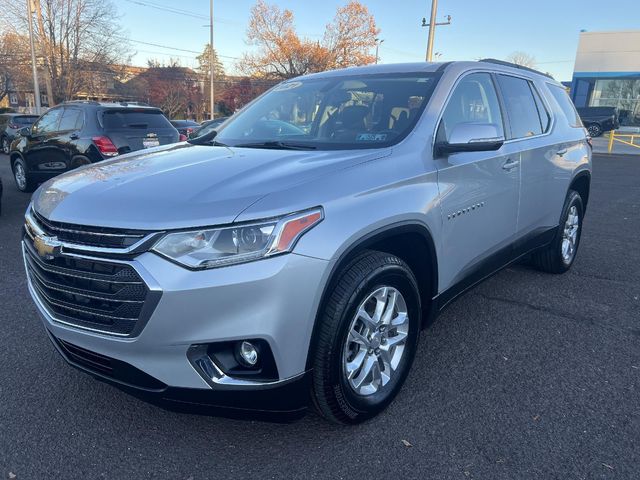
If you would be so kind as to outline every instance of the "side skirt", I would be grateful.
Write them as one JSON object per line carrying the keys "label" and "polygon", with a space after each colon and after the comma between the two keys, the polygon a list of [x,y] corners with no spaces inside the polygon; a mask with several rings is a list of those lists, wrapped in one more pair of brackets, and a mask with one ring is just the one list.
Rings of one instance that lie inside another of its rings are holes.
{"label": "side skirt", "polygon": [[432,304],[426,324],[431,323],[439,313],[443,311],[453,300],[491,276],[531,253],[550,244],[554,240],[558,229],[557,227],[538,229],[519,239],[514,243],[494,253],[476,264],[464,278],[434,298]]}

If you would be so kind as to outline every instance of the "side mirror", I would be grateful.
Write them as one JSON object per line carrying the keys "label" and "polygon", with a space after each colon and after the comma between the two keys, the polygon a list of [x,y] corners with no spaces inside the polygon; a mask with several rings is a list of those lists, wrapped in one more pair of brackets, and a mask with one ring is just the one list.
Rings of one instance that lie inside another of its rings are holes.
{"label": "side mirror", "polygon": [[452,153],[461,152],[494,151],[500,149],[504,143],[505,139],[499,132],[498,128],[495,124],[483,123],[460,123],[455,125],[452,131],[448,142],[436,142],[436,155],[447,155]]}
{"label": "side mirror", "polygon": [[21,136],[25,137],[29,137],[31,134],[31,127],[24,127],[20,129],[19,129],[17,133]]}

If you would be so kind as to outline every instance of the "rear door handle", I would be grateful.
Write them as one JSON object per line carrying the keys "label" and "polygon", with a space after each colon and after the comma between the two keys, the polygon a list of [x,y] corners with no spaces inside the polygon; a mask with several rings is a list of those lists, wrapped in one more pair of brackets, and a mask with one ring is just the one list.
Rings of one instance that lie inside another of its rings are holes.
{"label": "rear door handle", "polygon": [[513,160],[509,159],[503,164],[502,168],[505,170],[509,171],[518,166],[519,162],[517,160]]}
{"label": "rear door handle", "polygon": [[556,152],[558,156],[562,156],[565,155],[568,151],[567,147],[562,149]]}

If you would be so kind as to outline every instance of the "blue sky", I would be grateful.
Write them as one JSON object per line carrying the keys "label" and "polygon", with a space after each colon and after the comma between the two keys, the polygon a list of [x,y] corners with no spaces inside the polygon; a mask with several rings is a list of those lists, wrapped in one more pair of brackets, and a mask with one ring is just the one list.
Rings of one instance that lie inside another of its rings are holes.
{"label": "blue sky", "polygon": [[[589,0],[539,0],[533,1],[513,0],[439,0],[439,21],[446,15],[452,15],[452,25],[438,28],[434,51],[442,54],[439,58],[445,61],[492,57],[502,59],[515,50],[521,50],[534,55],[541,70],[549,71],[559,80],[570,80],[580,29],[592,31],[640,29],[640,0],[619,0],[612,2]],[[182,50],[201,51],[209,36],[208,26],[209,0],[114,0],[123,26],[132,40],[169,46]],[[364,0],[365,4],[374,15],[384,40],[380,50],[381,63],[423,61],[426,45],[427,29],[420,26],[422,17],[429,17],[430,0]],[[234,57],[238,57],[249,48],[245,42],[245,33],[253,0],[215,0],[215,46],[229,73],[234,71]],[[309,38],[320,38],[326,25],[333,17],[338,6],[346,4],[348,0],[325,0],[321,2],[309,0],[271,0],[275,4],[294,11],[298,33]],[[145,65],[148,57],[166,61],[169,57],[179,58],[183,65],[196,66],[195,53],[132,42],[137,53],[133,59],[133,65]],[[161,6],[182,11],[188,15],[173,13],[136,2]]]}

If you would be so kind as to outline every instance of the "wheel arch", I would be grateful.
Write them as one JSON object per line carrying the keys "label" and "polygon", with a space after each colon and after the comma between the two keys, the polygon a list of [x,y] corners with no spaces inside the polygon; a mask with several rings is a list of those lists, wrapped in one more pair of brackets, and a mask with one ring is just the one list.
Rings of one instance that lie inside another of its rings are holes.
{"label": "wheel arch", "polygon": [[422,325],[425,326],[435,313],[433,298],[438,294],[438,266],[436,249],[432,234],[425,224],[417,222],[402,222],[382,227],[359,238],[344,249],[332,268],[327,281],[325,282],[316,313],[306,361],[306,369],[310,369],[313,356],[313,350],[323,310],[333,288],[339,279],[339,272],[366,250],[375,250],[396,255],[408,264],[416,277],[420,291],[422,307]]}
{"label": "wheel arch", "polygon": [[569,190],[574,190],[578,192],[582,198],[583,206],[584,211],[586,211],[590,193],[591,173],[587,170],[582,170],[575,175],[570,184]]}

